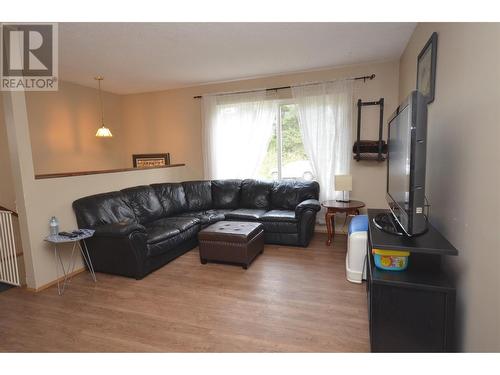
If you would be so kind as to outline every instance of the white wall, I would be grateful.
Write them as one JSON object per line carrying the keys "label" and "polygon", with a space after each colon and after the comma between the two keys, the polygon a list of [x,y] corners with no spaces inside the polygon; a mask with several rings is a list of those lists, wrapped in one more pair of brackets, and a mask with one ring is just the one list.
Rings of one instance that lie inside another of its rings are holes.
{"label": "white wall", "polygon": [[457,324],[460,349],[466,351],[500,351],[500,275],[499,271],[500,263],[500,210],[500,148],[498,143],[500,139],[500,24],[427,23],[418,25],[400,61],[400,99],[404,98],[415,86],[417,56],[434,30],[438,33],[437,75],[435,100],[428,108],[428,143],[426,192],[432,205],[431,222],[459,249],[459,256],[445,259],[457,275]]}

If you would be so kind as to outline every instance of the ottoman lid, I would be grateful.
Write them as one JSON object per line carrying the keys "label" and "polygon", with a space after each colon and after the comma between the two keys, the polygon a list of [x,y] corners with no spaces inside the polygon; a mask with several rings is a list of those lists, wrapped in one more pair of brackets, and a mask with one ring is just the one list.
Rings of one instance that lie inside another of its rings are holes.
{"label": "ottoman lid", "polygon": [[199,240],[220,241],[224,241],[241,242],[246,243],[263,230],[263,225],[260,223],[232,221],[220,221],[200,231],[198,235]]}

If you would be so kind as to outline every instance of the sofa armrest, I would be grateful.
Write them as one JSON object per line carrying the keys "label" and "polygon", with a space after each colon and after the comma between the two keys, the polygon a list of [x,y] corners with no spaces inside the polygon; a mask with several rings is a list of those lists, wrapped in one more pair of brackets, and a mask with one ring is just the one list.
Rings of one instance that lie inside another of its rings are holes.
{"label": "sofa armrest", "polygon": [[321,208],[321,206],[318,200],[313,199],[309,199],[304,201],[303,201],[296,206],[295,211],[296,217],[300,217],[301,214],[306,210],[313,210],[314,212],[318,212]]}
{"label": "sofa armrest", "polygon": [[141,279],[146,274],[147,240],[147,235],[144,226],[137,223],[133,223],[119,222],[121,223],[107,224],[96,227],[94,235],[86,241],[95,271],[121,275]]}
{"label": "sofa armrest", "polygon": [[124,237],[128,237],[132,233],[137,231],[145,233],[145,227],[137,223],[119,222],[117,223],[107,224],[96,227],[95,230],[94,236],[99,237],[118,237],[116,238]]}

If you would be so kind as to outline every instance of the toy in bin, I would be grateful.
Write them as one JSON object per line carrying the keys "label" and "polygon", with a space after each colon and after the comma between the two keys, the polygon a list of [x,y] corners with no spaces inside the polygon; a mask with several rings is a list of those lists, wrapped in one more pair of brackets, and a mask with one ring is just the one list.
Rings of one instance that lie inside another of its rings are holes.
{"label": "toy in bin", "polygon": [[408,265],[408,258],[410,254],[408,251],[381,250],[377,249],[372,249],[372,253],[374,257],[376,267],[384,270],[395,271],[402,271],[406,269]]}

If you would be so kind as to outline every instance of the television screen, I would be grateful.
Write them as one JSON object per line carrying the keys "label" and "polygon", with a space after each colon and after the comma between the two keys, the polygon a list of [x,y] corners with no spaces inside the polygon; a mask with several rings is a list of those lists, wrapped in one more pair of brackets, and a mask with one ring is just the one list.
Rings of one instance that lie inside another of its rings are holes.
{"label": "television screen", "polygon": [[390,119],[388,129],[387,184],[387,200],[393,216],[406,235],[412,235],[423,233],[427,227],[427,219],[424,214],[425,198],[426,140],[427,118],[427,102],[425,97],[417,91],[413,91],[409,97],[400,105]]}
{"label": "television screen", "polygon": [[393,201],[406,211],[409,215],[410,183],[410,168],[411,146],[411,129],[410,110],[407,105],[390,124],[390,137],[388,143],[388,147],[390,154],[390,161],[388,171],[388,182],[387,190]]}

